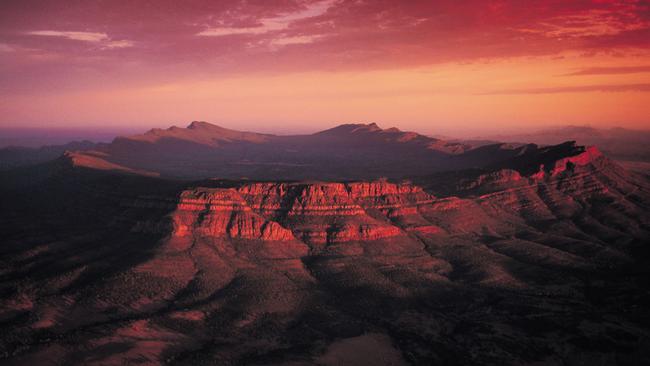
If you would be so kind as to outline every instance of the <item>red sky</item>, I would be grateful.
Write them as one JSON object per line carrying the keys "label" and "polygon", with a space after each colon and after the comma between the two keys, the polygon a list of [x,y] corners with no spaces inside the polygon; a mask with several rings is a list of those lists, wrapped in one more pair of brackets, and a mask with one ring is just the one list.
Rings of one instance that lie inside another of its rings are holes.
{"label": "red sky", "polygon": [[100,1],[86,0],[45,1],[5,0],[0,3],[0,127],[163,127],[173,124],[184,125],[193,120],[205,120],[232,128],[279,132],[309,132],[347,122],[371,122],[424,132],[453,134],[495,132],[571,124],[610,127],[650,128],[650,3],[646,1],[469,1],[353,1],[333,0],[317,1],[261,0],[257,1],[159,0]]}

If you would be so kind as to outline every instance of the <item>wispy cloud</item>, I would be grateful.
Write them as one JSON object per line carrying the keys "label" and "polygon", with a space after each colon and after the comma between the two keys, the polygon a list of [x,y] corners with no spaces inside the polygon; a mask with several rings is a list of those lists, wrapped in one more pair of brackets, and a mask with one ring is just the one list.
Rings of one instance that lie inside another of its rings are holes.
{"label": "wispy cloud", "polygon": [[205,30],[198,33],[197,36],[208,36],[215,37],[232,35],[251,34],[261,34],[266,33],[270,31],[276,30],[280,30],[286,28],[286,26],[282,24],[278,24],[265,22],[263,25],[252,27],[233,28],[231,27],[221,27],[209,28]]}
{"label": "wispy cloud", "polygon": [[321,35],[304,35],[302,36],[297,36],[281,37],[271,40],[270,44],[274,46],[282,46],[298,44],[307,44],[312,43],[316,40],[322,37]]}
{"label": "wispy cloud", "polygon": [[646,29],[650,26],[650,22],[629,9],[622,8],[613,13],[610,9],[606,10],[598,9],[590,9],[576,14],[553,17],[544,21],[540,22],[536,28],[528,29],[519,29],[523,32],[544,34],[545,36],[555,38],[570,38],[587,37],[610,36],[616,35],[623,32]]}
{"label": "wispy cloud", "polygon": [[31,35],[53,37],[58,37],[77,41],[86,42],[99,45],[100,49],[106,50],[133,47],[134,43],[129,40],[113,40],[105,33],[92,32],[70,31],[41,30],[39,31],[33,31],[26,33]]}
{"label": "wispy cloud", "polygon": [[500,90],[482,93],[477,93],[480,95],[506,95],[510,94],[514,95],[519,94],[547,94],[568,93],[591,92],[650,92],[650,83],[642,83],[640,84],[624,84],[610,85],[612,84],[598,85],[569,86],[538,88],[508,89],[506,90]]}
{"label": "wispy cloud", "polygon": [[13,52],[15,49],[9,45],[8,44],[0,43],[0,52]]}
{"label": "wispy cloud", "polygon": [[103,47],[104,48],[109,49],[124,48],[133,47],[134,45],[135,44],[131,41],[127,40],[119,40],[115,41],[111,41],[106,43]]}
{"label": "wispy cloud", "polygon": [[90,32],[70,31],[40,30],[42,31],[34,31],[28,32],[28,34],[40,36],[61,37],[73,40],[89,42],[100,42],[109,40],[108,34],[102,33]]}
{"label": "wispy cloud", "polygon": [[270,32],[284,30],[288,28],[291,23],[297,21],[314,17],[324,14],[335,2],[332,0],[325,0],[310,5],[303,10],[282,14],[276,17],[264,18],[259,21],[259,25],[251,27],[232,27],[228,26],[214,27],[210,27],[196,34],[202,36],[219,37],[224,36],[250,34],[250,35],[263,34]]}
{"label": "wispy cloud", "polygon": [[620,74],[624,74],[641,73],[650,72],[650,66],[632,66],[628,67],[597,67],[587,68],[581,69],[571,73],[565,74],[565,76],[592,75],[601,75]]}

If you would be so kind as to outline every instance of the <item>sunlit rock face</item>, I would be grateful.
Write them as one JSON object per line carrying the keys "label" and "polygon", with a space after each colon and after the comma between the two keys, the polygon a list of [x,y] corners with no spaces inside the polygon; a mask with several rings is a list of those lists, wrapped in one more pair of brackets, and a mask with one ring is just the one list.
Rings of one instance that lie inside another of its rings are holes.
{"label": "sunlit rock face", "polygon": [[397,184],[384,181],[367,183],[259,183],[245,184],[235,188],[198,188],[182,192],[176,209],[172,215],[174,226],[173,236],[185,236],[195,234],[218,237],[280,241],[302,238],[311,243],[326,243],[374,240],[405,235],[404,231],[391,222],[396,220],[403,221],[412,220],[414,225],[423,220],[418,217],[418,207],[434,201],[434,197],[409,183]]}
{"label": "sunlit rock face", "polygon": [[185,237],[193,233],[206,236],[254,240],[282,241],[295,240],[290,230],[285,229],[275,222],[268,220],[253,212],[237,191],[229,189],[198,189],[182,192],[176,211],[171,215],[174,226],[173,236]]}

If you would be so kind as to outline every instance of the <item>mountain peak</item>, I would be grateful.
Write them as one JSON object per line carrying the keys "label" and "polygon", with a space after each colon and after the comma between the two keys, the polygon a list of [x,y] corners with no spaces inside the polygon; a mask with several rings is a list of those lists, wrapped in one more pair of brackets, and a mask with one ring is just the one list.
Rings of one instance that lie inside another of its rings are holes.
{"label": "mountain peak", "polygon": [[153,143],[163,140],[181,140],[193,143],[215,147],[224,142],[244,141],[247,142],[261,142],[266,140],[270,135],[228,129],[217,125],[202,121],[193,121],[185,128],[176,126],[172,126],[166,129],[152,129],[144,134],[118,138],[118,142],[126,140]]}
{"label": "mountain peak", "polygon": [[187,127],[187,129],[210,129],[221,128],[223,127],[203,121],[192,121]]}
{"label": "mountain peak", "polygon": [[362,122],[357,124],[342,124],[333,128],[321,131],[315,134],[334,135],[341,135],[357,133],[379,132],[384,130],[375,123],[363,124]]}

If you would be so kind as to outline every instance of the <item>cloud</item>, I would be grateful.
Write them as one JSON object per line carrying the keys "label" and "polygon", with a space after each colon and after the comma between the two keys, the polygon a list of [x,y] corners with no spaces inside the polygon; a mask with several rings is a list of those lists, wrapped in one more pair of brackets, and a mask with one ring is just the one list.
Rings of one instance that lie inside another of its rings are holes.
{"label": "cloud", "polygon": [[109,49],[124,48],[133,47],[134,45],[135,44],[131,41],[127,40],[119,40],[115,41],[111,41],[106,43],[103,47],[104,48]]}
{"label": "cloud", "polygon": [[0,43],[0,52],[12,52],[16,50],[8,44]]}
{"label": "cloud", "polygon": [[[47,9],[36,9],[21,1],[0,14],[0,41],[15,48],[17,54],[26,49],[46,51],[52,54],[88,56],[90,52],[117,53],[135,63],[159,66],[201,64],[203,70],[222,72],[246,69],[250,70],[297,71],[340,69],[386,69],[458,62],[564,55],[608,55],[649,54],[650,15],[640,2],[525,2],[513,0],[459,2],[452,0],[373,1],[309,0],[255,1],[198,1],[192,7],[179,7],[175,0],[160,0],[155,7],[135,5],[125,6],[112,2],[81,2],[72,6],[53,1]],[[555,75],[581,70],[567,69]],[[63,23],[68,28],[55,28]],[[592,63],[583,65],[610,65]]]}
{"label": "cloud", "polygon": [[90,32],[68,31],[40,30],[42,31],[31,31],[26,34],[41,36],[54,37],[59,37],[77,41],[87,42],[100,45],[100,49],[105,50],[133,47],[134,43],[128,40],[112,40],[106,33]]}
{"label": "cloud", "polygon": [[98,42],[107,41],[109,38],[107,34],[103,33],[90,32],[68,31],[40,30],[42,31],[34,31],[28,32],[28,34],[40,36],[62,37],[67,39],[80,41],[91,42]]}
{"label": "cloud", "polygon": [[292,36],[276,38],[271,40],[270,43],[273,46],[282,46],[298,44],[307,44],[312,43],[316,40],[322,37],[321,35],[303,35],[301,36]]}
{"label": "cloud", "polygon": [[622,84],[612,85],[608,84],[604,85],[565,86],[557,87],[535,88],[514,89],[500,90],[483,93],[478,93],[478,95],[487,95],[530,94],[546,94],[569,93],[592,92],[650,92],[650,83],[643,83],[639,84]]}
{"label": "cloud", "polygon": [[650,22],[635,11],[635,8],[630,9],[619,5],[612,5],[612,9],[589,9],[574,14],[552,17],[539,22],[535,28],[529,29],[520,29],[525,33],[539,33],[551,38],[571,38],[613,36],[626,32],[646,29],[650,26]]}
{"label": "cloud", "polygon": [[209,28],[196,34],[199,36],[207,36],[216,37],[232,35],[251,34],[261,34],[266,33],[270,31],[277,30],[281,30],[286,28],[286,25],[280,24],[276,24],[268,22],[263,22],[263,25],[254,27],[244,27],[240,28],[224,27]]}
{"label": "cloud", "polygon": [[252,27],[210,27],[196,34],[200,36],[220,37],[223,36],[249,34],[253,35],[258,34],[263,34],[274,31],[286,30],[292,22],[315,17],[323,14],[333,5],[334,1],[330,0],[326,0],[311,4],[302,10],[294,12],[285,13],[275,17],[264,18],[259,21],[260,25]]}
{"label": "cloud", "polygon": [[603,75],[624,74],[641,73],[650,72],[650,66],[631,66],[629,67],[598,67],[586,68],[564,75],[567,76],[590,75]]}

